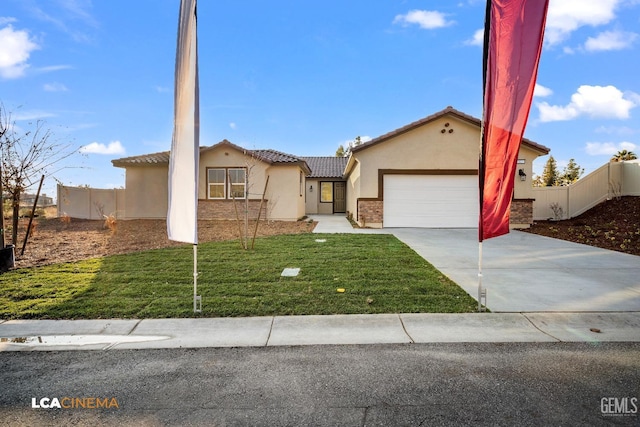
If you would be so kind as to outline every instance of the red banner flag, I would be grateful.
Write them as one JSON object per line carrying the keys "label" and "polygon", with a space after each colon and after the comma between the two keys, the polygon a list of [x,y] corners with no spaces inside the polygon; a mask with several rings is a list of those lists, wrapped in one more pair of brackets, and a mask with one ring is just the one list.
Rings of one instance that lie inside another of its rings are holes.
{"label": "red banner flag", "polygon": [[484,71],[484,98],[483,129],[479,171],[480,201],[479,241],[508,233],[511,201],[513,194],[515,173],[519,149],[530,110],[542,47],[548,0],[487,0],[487,13],[485,21]]}

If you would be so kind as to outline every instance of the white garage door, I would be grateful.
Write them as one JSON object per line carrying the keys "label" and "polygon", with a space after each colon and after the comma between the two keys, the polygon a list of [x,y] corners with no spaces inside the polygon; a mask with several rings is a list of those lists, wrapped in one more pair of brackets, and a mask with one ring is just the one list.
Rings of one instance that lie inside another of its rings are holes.
{"label": "white garage door", "polygon": [[390,227],[456,228],[477,227],[479,207],[478,196],[478,177],[474,175],[384,175],[384,195],[383,227]]}

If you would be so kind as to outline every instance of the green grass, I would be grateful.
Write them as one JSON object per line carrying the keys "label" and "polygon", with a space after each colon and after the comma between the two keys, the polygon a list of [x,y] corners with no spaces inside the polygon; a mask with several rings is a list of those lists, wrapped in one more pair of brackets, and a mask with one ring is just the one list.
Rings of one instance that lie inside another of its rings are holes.
{"label": "green grass", "polygon": [[[300,234],[257,239],[254,251],[243,251],[237,241],[199,244],[198,249],[198,292],[202,297],[202,317],[320,314],[436,312],[474,312],[477,305],[474,299],[404,244],[391,235],[339,234]],[[0,275],[0,318],[8,319],[29,318],[146,318],[193,317],[193,251],[190,245],[42,267],[16,270]],[[280,277],[285,267],[298,267],[302,269],[298,277]],[[338,293],[337,288],[345,288],[345,293]],[[315,239],[327,239],[319,244]]]}

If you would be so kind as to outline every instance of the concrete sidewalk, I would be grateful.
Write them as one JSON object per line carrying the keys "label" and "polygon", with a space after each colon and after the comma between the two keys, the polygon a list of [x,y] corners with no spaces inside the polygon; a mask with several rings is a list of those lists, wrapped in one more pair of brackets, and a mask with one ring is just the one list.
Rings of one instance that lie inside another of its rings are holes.
{"label": "concrete sidewalk", "polygon": [[13,320],[0,323],[0,351],[148,349],[169,348],[240,347],[290,346],[305,345],[335,345],[411,343],[502,342],[640,342],[640,312],[630,313],[553,313],[409,314],[307,316],[287,316],[236,318],[112,320]]}

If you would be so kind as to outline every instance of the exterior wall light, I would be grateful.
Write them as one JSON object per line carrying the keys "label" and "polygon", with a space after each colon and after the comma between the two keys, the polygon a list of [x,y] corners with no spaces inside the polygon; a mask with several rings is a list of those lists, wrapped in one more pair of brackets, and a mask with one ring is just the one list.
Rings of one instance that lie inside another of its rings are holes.
{"label": "exterior wall light", "polygon": [[521,181],[526,181],[526,172],[525,174],[524,169],[519,169],[518,174],[520,178]]}

